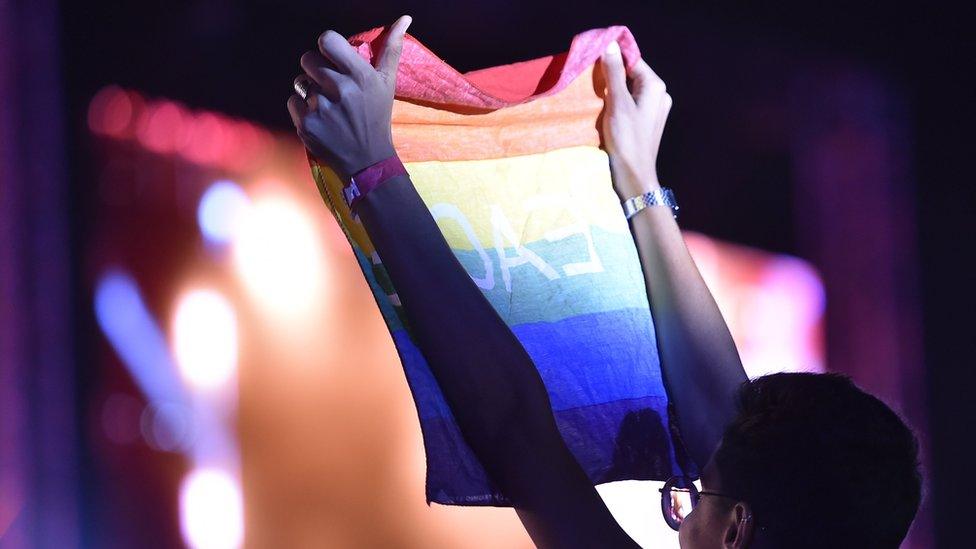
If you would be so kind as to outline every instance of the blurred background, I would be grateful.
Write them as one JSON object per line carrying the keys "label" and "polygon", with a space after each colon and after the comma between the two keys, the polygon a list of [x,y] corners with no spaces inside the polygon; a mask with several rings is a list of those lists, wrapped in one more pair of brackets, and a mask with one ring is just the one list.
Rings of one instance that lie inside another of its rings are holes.
{"label": "blurred background", "polygon": [[[976,93],[966,19],[951,7],[877,6],[873,3],[802,3],[510,2],[288,2],[211,0],[117,3],[0,0],[0,547],[527,547],[531,544],[511,509],[428,506],[424,503],[424,455],[416,414],[392,343],[347,243],[318,197],[284,106],[301,56],[328,27],[348,35],[413,14],[412,34],[461,72],[563,52],[576,32],[614,24],[627,25],[675,100],[659,161],[662,179],[678,193],[690,246],[733,331],[750,375],[784,370],[841,371],[897,409],[919,433],[927,482],[925,500],[905,548],[960,547],[973,490],[965,432],[973,416],[973,275],[972,104]],[[676,537],[662,522],[655,483],[623,482],[600,489],[623,526],[646,547],[677,547]]]}

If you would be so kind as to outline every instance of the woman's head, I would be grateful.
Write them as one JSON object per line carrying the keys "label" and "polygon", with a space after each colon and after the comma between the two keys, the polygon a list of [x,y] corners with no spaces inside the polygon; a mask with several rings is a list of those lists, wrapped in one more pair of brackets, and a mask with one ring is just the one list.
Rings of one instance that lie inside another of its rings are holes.
{"label": "woman's head", "polygon": [[683,549],[730,547],[817,547],[898,548],[918,508],[921,493],[917,441],[905,423],[886,404],[857,388],[848,378],[839,375],[790,373],[767,376],[746,383],[738,393],[738,414],[725,431],[722,442],[703,471],[701,502],[681,525],[680,538]]}

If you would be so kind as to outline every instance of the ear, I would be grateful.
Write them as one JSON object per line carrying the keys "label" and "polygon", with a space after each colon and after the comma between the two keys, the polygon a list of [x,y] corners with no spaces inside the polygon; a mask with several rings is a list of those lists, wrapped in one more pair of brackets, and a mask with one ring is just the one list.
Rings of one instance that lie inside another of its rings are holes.
{"label": "ear", "polygon": [[728,549],[741,549],[749,547],[752,537],[754,525],[754,520],[751,508],[746,502],[737,502],[730,510],[727,519],[727,524],[723,541],[723,548]]}

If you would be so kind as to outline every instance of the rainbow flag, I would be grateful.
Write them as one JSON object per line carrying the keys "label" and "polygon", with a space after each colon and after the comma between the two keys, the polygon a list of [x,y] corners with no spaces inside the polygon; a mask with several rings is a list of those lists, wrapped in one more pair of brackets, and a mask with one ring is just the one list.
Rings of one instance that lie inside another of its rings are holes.
{"label": "rainbow flag", "polygon": [[[624,27],[610,27],[577,34],[567,53],[460,74],[409,35],[406,39],[399,69],[392,122],[395,148],[457,258],[533,359],[548,390],[555,418],[564,440],[594,484],[627,479],[663,480],[674,474],[697,474],[676,438],[660,370],[654,328],[636,248],[611,181],[607,155],[601,150],[598,119],[603,107],[604,81],[597,63],[610,41],[617,40],[629,65],[640,55],[631,33]],[[391,332],[419,413],[427,460],[427,500],[458,505],[507,505],[463,439],[444,398],[405,322],[395,288],[402,281],[390,280],[367,235],[341,199],[342,183],[329,168],[312,161],[313,174],[324,200],[344,230]],[[371,59],[378,28],[349,39],[364,58]]]}

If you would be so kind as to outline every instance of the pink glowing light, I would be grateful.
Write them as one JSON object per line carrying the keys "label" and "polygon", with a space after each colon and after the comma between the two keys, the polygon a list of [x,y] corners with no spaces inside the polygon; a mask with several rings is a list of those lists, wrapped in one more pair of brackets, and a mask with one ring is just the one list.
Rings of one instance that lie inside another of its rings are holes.
{"label": "pink glowing light", "polygon": [[229,169],[243,171],[249,171],[264,162],[271,147],[272,141],[265,131],[247,122],[237,121],[239,122],[231,122],[229,131],[234,137],[233,147],[229,147],[220,164]]}
{"label": "pink glowing light", "polygon": [[107,86],[98,92],[91,101],[88,112],[88,126],[93,133],[113,137],[122,137],[131,124],[135,111],[135,105],[132,96],[124,90],[117,86]]}
{"label": "pink glowing light", "polygon": [[700,270],[728,324],[748,375],[752,377],[783,371],[826,371],[823,335],[825,297],[823,284],[814,268],[800,259],[783,255],[775,255],[744,247],[720,242],[695,233],[685,233],[685,240]]}
{"label": "pink glowing light", "polygon": [[158,154],[178,154],[189,162],[240,172],[252,171],[267,163],[276,140],[268,131],[254,124],[205,111],[191,111],[176,102],[165,100],[146,102],[140,94],[112,85],[100,90],[89,104],[88,125],[93,134],[120,139],[135,139],[143,148]]}
{"label": "pink glowing light", "polygon": [[217,164],[226,153],[228,145],[227,131],[224,123],[220,117],[212,113],[202,112],[193,117],[190,125],[187,138],[180,148],[180,154],[190,161],[203,164]]}
{"label": "pink glowing light", "polygon": [[137,135],[141,144],[149,150],[161,154],[175,152],[185,138],[187,126],[186,122],[187,114],[183,108],[174,102],[164,101],[149,106],[140,120]]}

